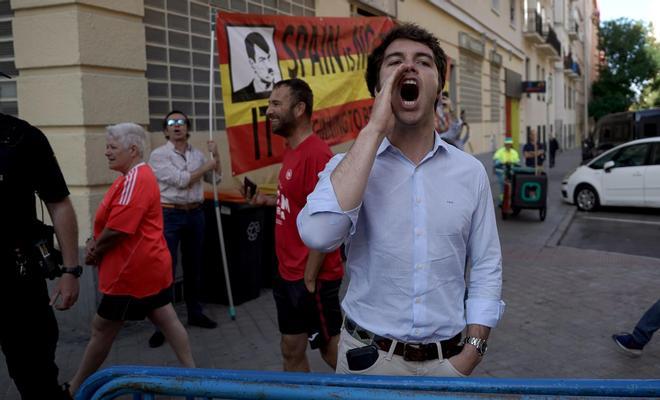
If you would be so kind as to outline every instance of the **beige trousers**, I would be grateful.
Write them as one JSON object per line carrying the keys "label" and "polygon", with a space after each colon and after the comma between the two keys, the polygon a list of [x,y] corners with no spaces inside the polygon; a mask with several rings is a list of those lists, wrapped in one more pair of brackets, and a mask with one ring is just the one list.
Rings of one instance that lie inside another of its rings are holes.
{"label": "beige trousers", "polygon": [[[450,377],[464,377],[466,376],[457,371],[448,359],[439,359],[420,362],[409,361],[405,361],[402,356],[391,354],[397,344],[394,340],[389,352],[378,350],[378,358],[374,364],[366,369],[358,371],[353,371],[349,369],[345,354],[349,350],[365,346],[365,344],[352,336],[342,327],[340,335],[336,373],[341,374],[387,375],[398,376],[427,376]],[[438,349],[439,354],[442,354],[441,349]]]}

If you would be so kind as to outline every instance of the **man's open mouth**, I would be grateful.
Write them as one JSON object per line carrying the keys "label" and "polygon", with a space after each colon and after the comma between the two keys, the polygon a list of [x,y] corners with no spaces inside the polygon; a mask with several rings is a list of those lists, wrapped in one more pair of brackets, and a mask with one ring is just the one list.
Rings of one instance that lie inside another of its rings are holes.
{"label": "man's open mouth", "polygon": [[412,79],[404,79],[400,86],[400,96],[403,101],[404,105],[408,106],[412,106],[418,98],[419,94],[419,89],[416,80]]}

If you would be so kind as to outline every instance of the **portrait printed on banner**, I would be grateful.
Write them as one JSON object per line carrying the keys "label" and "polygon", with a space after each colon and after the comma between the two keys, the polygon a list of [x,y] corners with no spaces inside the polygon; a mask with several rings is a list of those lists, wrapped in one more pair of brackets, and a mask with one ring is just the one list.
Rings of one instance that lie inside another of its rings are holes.
{"label": "portrait printed on banner", "polygon": [[275,83],[281,80],[281,72],[279,66],[277,54],[273,40],[274,27],[237,26],[231,26],[227,28],[230,57],[230,72],[232,83],[232,103],[268,98]]}

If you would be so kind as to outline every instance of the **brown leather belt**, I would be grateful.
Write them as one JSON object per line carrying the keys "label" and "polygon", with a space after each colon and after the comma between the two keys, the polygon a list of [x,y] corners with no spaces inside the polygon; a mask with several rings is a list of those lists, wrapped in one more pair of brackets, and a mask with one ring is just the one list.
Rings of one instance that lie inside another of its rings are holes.
{"label": "brown leather belt", "polygon": [[180,210],[190,211],[195,210],[201,207],[203,203],[199,202],[196,202],[198,203],[179,204],[165,203],[160,203],[163,208],[175,209]]}
{"label": "brown leather belt", "polygon": [[[401,356],[407,361],[425,361],[439,359],[438,348],[437,343],[418,344],[401,342],[397,341],[393,354]],[[374,343],[381,351],[389,352],[392,344],[392,340],[375,334],[364,329],[347,317],[344,319],[344,327],[349,334],[367,345]],[[440,342],[443,358],[449,358],[459,353],[463,349],[460,345],[461,339],[460,333],[452,338]]]}

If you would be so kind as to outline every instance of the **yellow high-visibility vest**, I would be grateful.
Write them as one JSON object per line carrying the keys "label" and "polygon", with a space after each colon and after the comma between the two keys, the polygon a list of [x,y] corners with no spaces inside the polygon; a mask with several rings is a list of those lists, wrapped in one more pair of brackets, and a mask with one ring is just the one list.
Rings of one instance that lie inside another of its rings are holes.
{"label": "yellow high-visibility vest", "polygon": [[513,164],[517,164],[521,161],[518,153],[514,148],[508,149],[505,147],[500,147],[495,153],[493,157],[494,160],[499,162],[503,164],[509,163]]}

